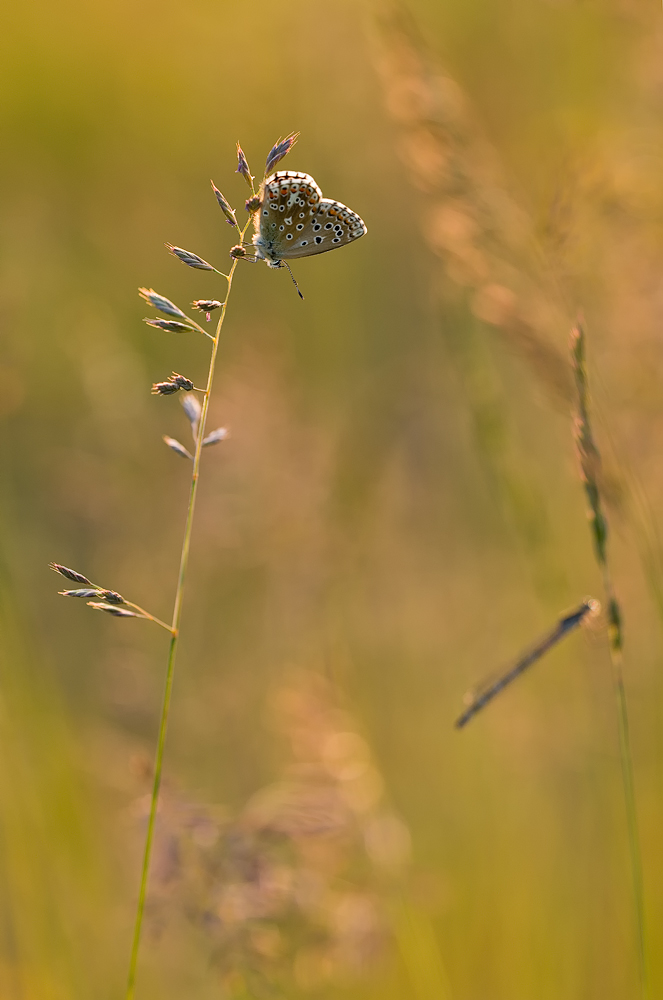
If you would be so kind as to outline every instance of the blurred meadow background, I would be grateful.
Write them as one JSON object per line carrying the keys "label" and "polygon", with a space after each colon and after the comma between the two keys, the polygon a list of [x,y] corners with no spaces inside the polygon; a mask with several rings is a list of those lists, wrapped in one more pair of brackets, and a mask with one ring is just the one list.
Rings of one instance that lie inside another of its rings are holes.
{"label": "blurred meadow background", "polygon": [[282,167],[312,173],[325,194],[357,210],[369,226],[366,238],[339,253],[296,262],[302,304],[286,273],[240,263],[224,329],[209,426],[228,425],[231,438],[204,455],[137,994],[138,998],[373,998],[383,1000],[622,1000],[639,995],[625,814],[607,639],[599,621],[573,635],[460,733],[452,727],[466,689],[502,666],[587,594],[603,600],[574,452],[568,334],[580,308],[585,315],[596,440],[603,454],[613,573],[625,620],[625,662],[643,862],[652,996],[663,990],[663,799],[661,503],[663,499],[663,12],[641,0],[410,0],[404,5],[314,0],[89,5],[38,1],[6,7],[0,41],[1,604],[0,997],[4,1000],[123,997],[168,639],[145,622],[115,620],[58,597],[48,561],[61,561],[169,619],[189,485],[187,465],[161,443],[162,433],[188,440],[180,399],[151,397],[150,385],[175,370],[203,380],[209,343],[148,328],[136,287],[146,284],[185,307],[193,298],[224,298],[222,279],[185,268],[163,249],[168,240],[226,269],[233,238],[209,190],[210,176],[243,218],[247,188],[235,171],[238,138],[256,174],[277,137],[301,129],[301,139]]}

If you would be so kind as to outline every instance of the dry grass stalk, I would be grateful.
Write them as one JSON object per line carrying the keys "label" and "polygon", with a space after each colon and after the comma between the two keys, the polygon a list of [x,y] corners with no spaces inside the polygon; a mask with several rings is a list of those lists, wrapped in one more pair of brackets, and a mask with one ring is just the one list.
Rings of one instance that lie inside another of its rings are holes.
{"label": "dry grass stalk", "polygon": [[480,319],[496,328],[510,348],[522,357],[551,397],[568,403],[572,398],[572,383],[566,358],[554,342],[569,325],[544,274],[528,275],[538,254],[531,223],[501,180],[495,152],[483,137],[460,85],[440,67],[436,58],[429,52],[411,16],[399,6],[387,8],[377,22],[377,64],[384,93],[385,104],[398,129],[397,148],[413,182],[423,196],[421,231],[431,251],[440,259],[448,286],[467,290],[472,311]]}
{"label": "dry grass stalk", "polygon": [[601,467],[600,454],[595,442],[590,419],[588,378],[586,362],[584,331],[578,322],[571,335],[571,357],[576,389],[575,436],[581,477],[588,503],[588,515],[596,560],[602,575],[606,598],[608,636],[618,722],[621,766],[627,818],[641,992],[644,999],[649,995],[646,947],[643,876],[627,704],[623,673],[623,634],[621,609],[615,592],[608,554],[608,522],[604,512],[600,473]]}

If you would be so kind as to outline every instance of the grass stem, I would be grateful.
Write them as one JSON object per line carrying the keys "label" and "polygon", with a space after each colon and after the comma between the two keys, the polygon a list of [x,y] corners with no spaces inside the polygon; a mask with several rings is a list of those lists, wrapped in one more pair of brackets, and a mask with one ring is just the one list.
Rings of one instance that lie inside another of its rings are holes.
{"label": "grass stem", "polygon": [[604,513],[601,493],[602,483],[600,455],[593,437],[589,414],[589,393],[585,351],[585,335],[578,323],[572,333],[571,352],[576,391],[576,439],[581,475],[589,507],[590,528],[596,560],[602,575],[606,599],[609,646],[618,725],[621,768],[626,814],[633,895],[640,989],[643,1000],[649,998],[649,987],[646,948],[643,871],[637,817],[636,799],[627,705],[622,665],[623,636],[621,611],[614,589],[608,556],[608,524]]}
{"label": "grass stem", "polygon": [[643,874],[638,825],[627,705],[620,653],[611,653],[611,661],[618,720],[621,768],[627,819],[632,882],[638,952],[638,959],[641,987],[641,994],[644,1000],[649,997],[648,973],[646,954],[644,896]]}
{"label": "grass stem", "polygon": [[[188,564],[202,449],[221,331],[224,322],[234,274],[238,261],[234,258],[229,274],[224,276],[228,283],[227,295],[222,305],[212,346],[206,387],[204,393],[197,433],[190,492],[182,545],[179,570],[171,626],[164,626],[171,631],[161,715],[160,720],[155,760],[153,784],[136,913],[127,984],[126,1000],[133,1000],[149,872],[161,782],[165,742],[174,676],[174,669],[180,629],[185,580]],[[250,224],[250,218],[242,231],[242,237]]]}
{"label": "grass stem", "polygon": [[172,627],[168,624],[145,610],[133,602],[125,601],[124,606],[132,608],[139,613],[139,615],[147,620],[151,621],[163,628],[172,634]]}

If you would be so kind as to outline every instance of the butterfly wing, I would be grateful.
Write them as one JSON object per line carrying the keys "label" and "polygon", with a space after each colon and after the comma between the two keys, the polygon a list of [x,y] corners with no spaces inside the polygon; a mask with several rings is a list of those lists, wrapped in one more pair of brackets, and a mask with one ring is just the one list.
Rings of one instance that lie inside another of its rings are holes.
{"label": "butterfly wing", "polygon": [[310,175],[289,171],[279,171],[265,180],[261,190],[261,202],[256,218],[257,233],[254,237],[256,255],[266,260],[269,265],[278,266],[277,261],[323,253],[354,241],[367,232],[367,228],[359,216],[340,203],[322,197],[321,191]]}

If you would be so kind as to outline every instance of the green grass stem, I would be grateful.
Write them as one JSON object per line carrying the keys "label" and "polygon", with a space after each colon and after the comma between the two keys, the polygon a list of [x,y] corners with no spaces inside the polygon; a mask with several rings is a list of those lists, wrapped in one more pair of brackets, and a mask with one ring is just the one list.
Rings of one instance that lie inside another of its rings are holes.
{"label": "green grass stem", "polygon": [[604,512],[601,492],[602,482],[600,455],[593,437],[589,413],[589,393],[585,351],[585,334],[579,323],[572,332],[571,351],[576,390],[576,440],[582,480],[589,506],[590,528],[596,560],[602,575],[606,601],[609,647],[617,714],[621,767],[626,813],[633,894],[640,986],[643,1000],[649,998],[649,986],[646,947],[643,872],[637,814],[632,755],[627,704],[623,674],[623,635],[621,610],[615,593],[608,557],[608,523]]}
{"label": "green grass stem", "polygon": [[[221,332],[224,322],[233,279],[238,260],[234,259],[228,275],[224,275],[228,283],[227,293],[221,309],[211,351],[207,381],[198,426],[188,507],[186,517],[171,626],[167,626],[171,631],[163,699],[155,759],[153,784],[136,913],[127,984],[126,1000],[133,1000],[151,857],[162,774],[164,751],[174,676],[174,669],[179,637],[185,581],[188,564],[203,442]],[[242,239],[251,222],[250,218],[242,231],[238,230]]]}

